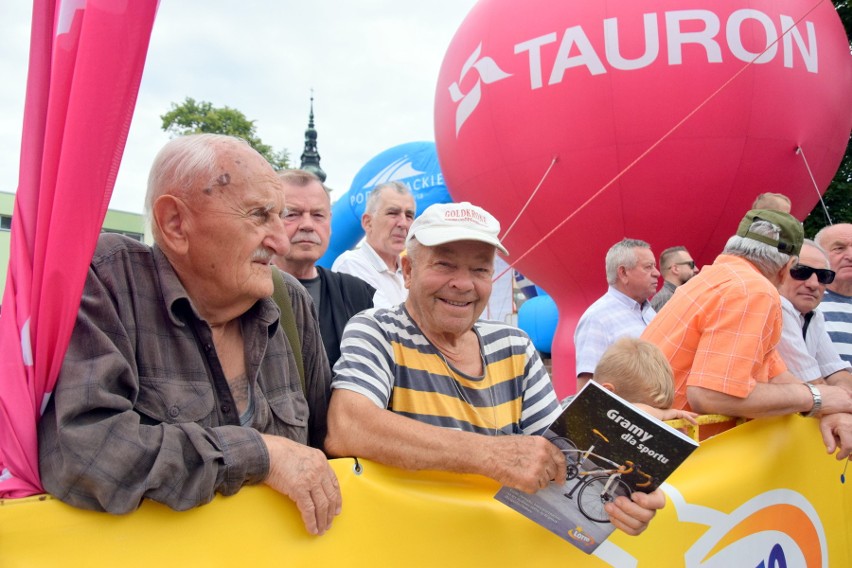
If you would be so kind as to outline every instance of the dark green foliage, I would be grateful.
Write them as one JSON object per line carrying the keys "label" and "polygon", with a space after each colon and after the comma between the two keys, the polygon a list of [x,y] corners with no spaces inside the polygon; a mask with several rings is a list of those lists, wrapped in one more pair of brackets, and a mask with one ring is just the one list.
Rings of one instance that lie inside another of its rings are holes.
{"label": "dark green foliage", "polygon": [[[839,168],[823,197],[827,209],[833,223],[852,223],[852,157],[850,153],[850,145],[847,145],[847,149]],[[818,202],[816,206],[804,220],[805,235],[811,238],[822,228],[828,224],[822,205]]]}
{"label": "dark green foliage", "polygon": [[[823,197],[830,216],[833,223],[852,223],[852,153],[852,143],[847,143],[846,151],[839,168]],[[811,237],[820,229],[828,224],[822,205],[819,202],[804,221],[805,235]],[[848,0],[834,0],[834,5],[846,31],[847,39],[852,38],[852,2]],[[852,41],[849,46],[852,50]]]}
{"label": "dark green foliage", "polygon": [[172,103],[170,111],[161,116],[163,130],[174,136],[198,133],[212,133],[236,136],[244,139],[256,150],[268,160],[275,170],[285,169],[289,167],[289,155],[285,148],[278,153],[269,145],[263,143],[256,133],[255,121],[247,119],[241,111],[226,106],[222,107],[214,107],[211,102],[197,101],[188,96],[182,104]]}

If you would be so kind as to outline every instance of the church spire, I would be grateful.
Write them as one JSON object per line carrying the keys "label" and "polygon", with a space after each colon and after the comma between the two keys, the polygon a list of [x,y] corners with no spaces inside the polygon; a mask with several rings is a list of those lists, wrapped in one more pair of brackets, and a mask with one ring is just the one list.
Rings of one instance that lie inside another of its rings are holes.
{"label": "church spire", "polygon": [[312,89],[310,101],[310,110],[308,126],[305,132],[305,141],[304,150],[301,156],[301,164],[299,168],[312,172],[324,182],[327,176],[320,166],[320,156],[317,149],[317,132],[314,126],[313,91]]}

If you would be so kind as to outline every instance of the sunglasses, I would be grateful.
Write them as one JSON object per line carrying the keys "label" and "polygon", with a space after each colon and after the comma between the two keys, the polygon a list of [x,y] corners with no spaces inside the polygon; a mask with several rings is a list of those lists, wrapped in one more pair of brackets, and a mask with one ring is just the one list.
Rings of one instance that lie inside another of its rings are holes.
{"label": "sunglasses", "polygon": [[679,265],[688,265],[691,269],[695,270],[695,261],[693,260],[689,260],[691,261],[678,262],[674,264]]}
{"label": "sunglasses", "polygon": [[801,281],[805,281],[809,279],[811,275],[816,274],[819,283],[825,285],[832,283],[835,277],[835,272],[828,269],[819,269],[804,265],[798,264],[790,268],[790,274],[793,279]]}

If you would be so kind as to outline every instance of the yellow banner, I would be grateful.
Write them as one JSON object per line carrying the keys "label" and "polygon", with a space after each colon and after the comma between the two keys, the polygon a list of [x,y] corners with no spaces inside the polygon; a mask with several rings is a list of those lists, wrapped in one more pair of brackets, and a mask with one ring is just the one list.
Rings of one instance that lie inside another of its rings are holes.
{"label": "yellow banner", "polygon": [[356,473],[354,459],[333,460],[344,496],[343,512],[326,535],[317,538],[307,534],[291,501],[264,487],[248,487],[232,498],[218,497],[211,503],[188,512],[174,512],[157,503],[145,502],[135,513],[119,516],[76,510],[48,497],[0,501],[0,565],[4,568],[52,566],[331,566],[526,566],[551,561],[553,566],[700,566],[781,568],[785,566],[852,566],[852,540],[849,523],[852,512],[852,486],[840,482],[844,464],[826,454],[815,420],[796,416],[750,422],[705,442],[663,487],[669,502],[642,536],[633,538],[617,532],[590,557],[492,498],[499,486],[484,477],[430,472],[409,473],[361,460],[361,471]]}

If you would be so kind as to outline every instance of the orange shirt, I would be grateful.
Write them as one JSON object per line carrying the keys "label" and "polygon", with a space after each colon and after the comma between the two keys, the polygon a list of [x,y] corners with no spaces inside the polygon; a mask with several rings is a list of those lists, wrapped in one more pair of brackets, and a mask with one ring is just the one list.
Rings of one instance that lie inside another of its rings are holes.
{"label": "orange shirt", "polygon": [[782,312],[779,291],[751,263],[739,257],[723,254],[710,266],[676,290],[673,296],[640,336],[657,345],[663,352],[673,368],[676,392],[673,409],[689,409],[686,394],[686,386],[698,386],[745,399],[758,382],[766,382],[787,369],[775,348],[780,339],[782,330]]}

